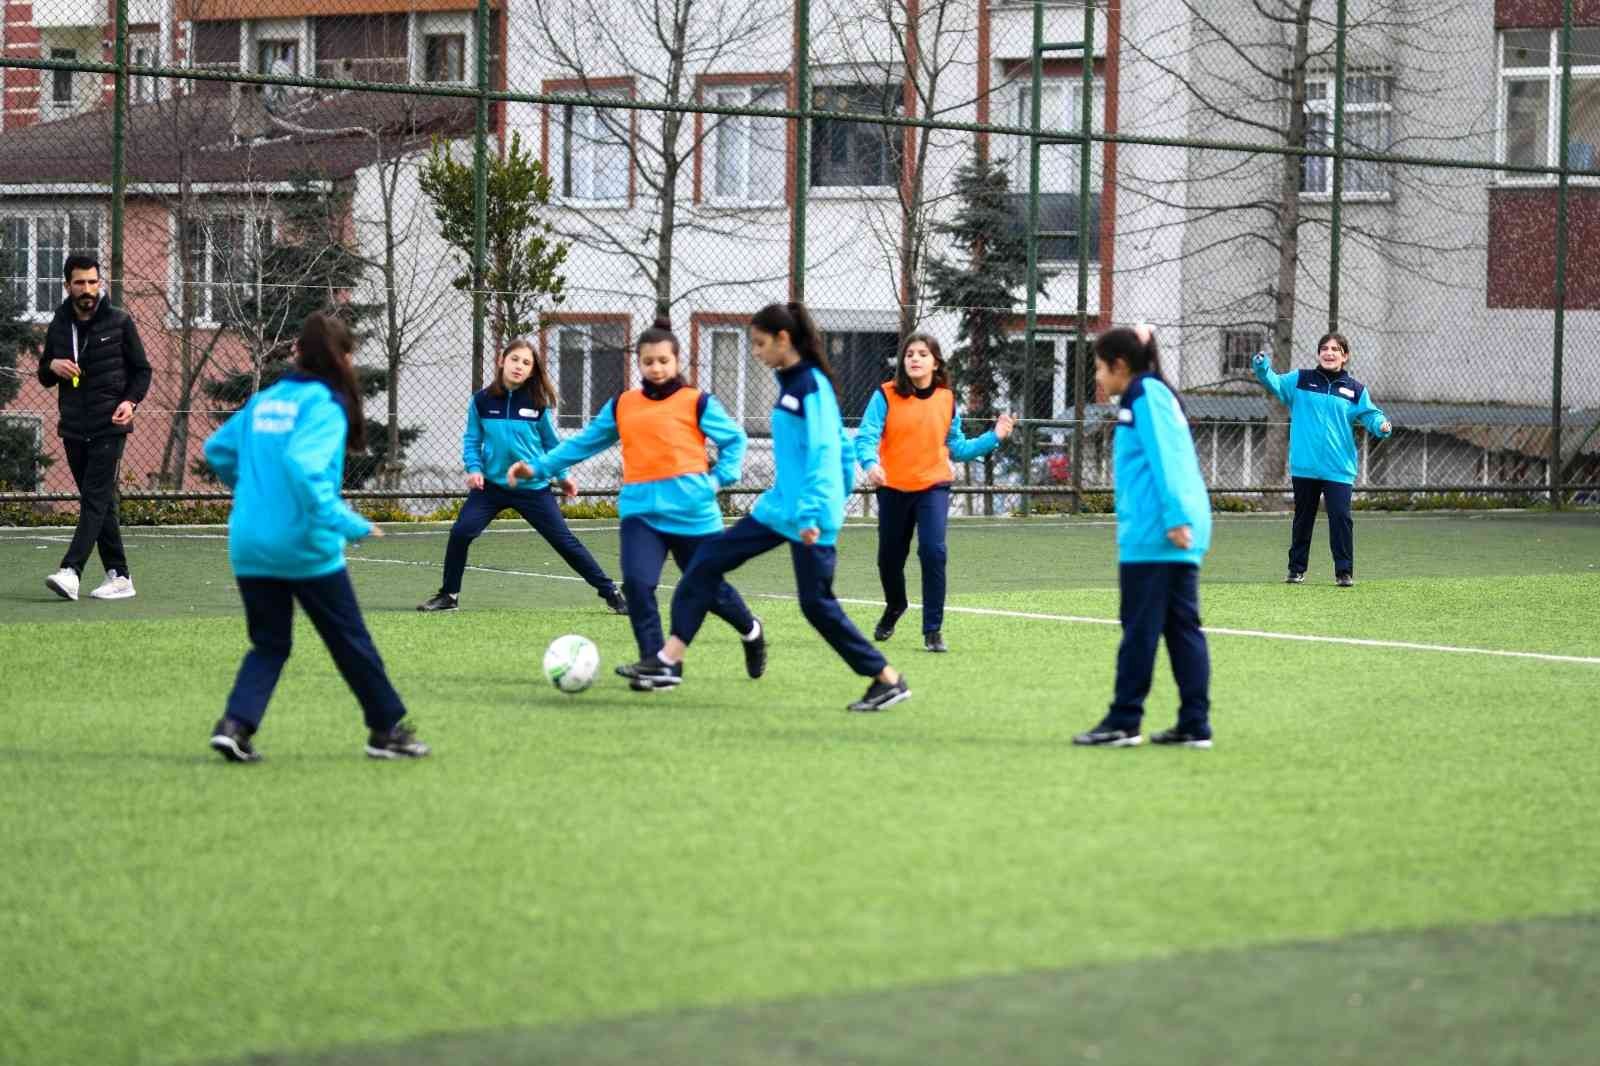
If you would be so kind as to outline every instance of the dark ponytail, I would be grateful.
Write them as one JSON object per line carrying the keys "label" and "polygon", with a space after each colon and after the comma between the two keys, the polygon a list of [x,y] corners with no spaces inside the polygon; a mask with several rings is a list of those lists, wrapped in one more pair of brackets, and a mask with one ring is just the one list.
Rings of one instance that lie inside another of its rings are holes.
{"label": "dark ponytail", "polygon": [[789,334],[790,342],[802,360],[820,369],[837,390],[837,383],[825,353],[824,339],[804,305],[797,302],[769,304],[756,313],[751,320],[752,326],[772,336],[784,331]]}
{"label": "dark ponytail", "polygon": [[672,329],[670,319],[665,316],[658,316],[647,329],[640,334],[635,349],[637,354],[647,344],[668,343],[678,361],[678,372],[675,380],[681,385],[686,385],[680,342]]}
{"label": "dark ponytail", "polygon": [[1152,330],[1146,338],[1133,328],[1115,328],[1100,335],[1093,344],[1094,357],[1109,365],[1118,360],[1123,361],[1133,375],[1149,374],[1161,381],[1173,394],[1182,410],[1183,404],[1177,390],[1164,376],[1160,361],[1159,345]]}
{"label": "dark ponytail", "polygon": [[354,336],[347,323],[331,312],[315,312],[306,318],[297,342],[298,354],[296,365],[304,373],[325,383],[343,403],[348,422],[346,450],[352,453],[365,451],[366,437],[362,395],[351,359],[355,344]]}

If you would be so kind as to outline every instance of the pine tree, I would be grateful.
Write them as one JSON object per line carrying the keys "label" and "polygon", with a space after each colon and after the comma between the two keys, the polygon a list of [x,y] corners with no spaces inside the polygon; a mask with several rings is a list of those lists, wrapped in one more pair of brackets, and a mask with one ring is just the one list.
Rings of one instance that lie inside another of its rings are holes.
{"label": "pine tree", "polygon": [[[42,339],[38,328],[24,318],[10,286],[0,286],[0,409],[17,398],[25,372],[17,367],[23,357],[37,352]],[[53,461],[39,449],[35,425],[0,417],[0,489],[31,491],[37,488],[45,470]]]}

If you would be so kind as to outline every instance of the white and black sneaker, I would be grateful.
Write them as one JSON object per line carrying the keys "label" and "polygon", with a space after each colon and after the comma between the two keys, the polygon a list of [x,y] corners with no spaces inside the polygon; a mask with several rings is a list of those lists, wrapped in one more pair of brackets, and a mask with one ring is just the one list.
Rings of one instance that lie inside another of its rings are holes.
{"label": "white and black sneaker", "polygon": [[250,740],[255,730],[243,722],[224,716],[215,724],[209,746],[230,762],[243,763],[258,761],[262,758],[253,748]]}
{"label": "white and black sneaker", "polygon": [[46,587],[62,598],[71,601],[78,601],[79,595],[80,579],[78,573],[69,567],[63,567],[45,579]]}
{"label": "white and black sneaker", "polygon": [[371,730],[364,751],[369,758],[388,760],[427,757],[431,752],[429,746],[418,740],[408,724],[403,721],[386,730]]}
{"label": "white and black sneaker", "polygon": [[903,675],[891,684],[874,679],[861,699],[848,705],[847,710],[854,712],[876,712],[884,710],[911,697],[912,693]]}
{"label": "white and black sneaker", "polygon": [[635,691],[651,691],[676,687],[682,683],[683,671],[683,663],[668,664],[662,661],[655,655],[650,655],[634,663],[616,667],[616,673],[630,679],[630,687]]}
{"label": "white and black sneaker", "polygon": [[1073,739],[1073,745],[1082,746],[1131,747],[1142,745],[1144,738],[1137,728],[1130,730],[1112,727],[1103,722],[1088,731],[1075,735]]}
{"label": "white and black sneaker", "polygon": [[1214,746],[1211,734],[1202,735],[1186,731],[1178,727],[1174,727],[1152,734],[1149,739],[1151,743],[1156,745],[1177,746],[1208,750]]}
{"label": "white and black sneaker", "polygon": [[416,607],[419,612],[436,612],[457,610],[459,606],[458,596],[440,591]]}
{"label": "white and black sneaker", "polygon": [[760,618],[755,618],[757,631],[754,638],[747,639],[741,638],[747,676],[753,679],[759,679],[766,672],[768,649],[764,625]]}
{"label": "white and black sneaker", "polygon": [[92,598],[107,600],[116,600],[133,598],[136,594],[131,578],[115,569],[107,569],[105,581],[89,593]]}
{"label": "white and black sneaker", "polygon": [[1336,575],[1336,586],[1344,588],[1353,587],[1355,583],[1352,573],[1348,571],[1340,572]]}
{"label": "white and black sneaker", "polygon": [[875,626],[873,639],[878,642],[886,641],[893,637],[898,622],[904,613],[904,609],[886,608]]}
{"label": "white and black sneaker", "polygon": [[1306,582],[1305,573],[1302,571],[1289,570],[1286,576],[1285,583],[1292,584],[1302,584]]}

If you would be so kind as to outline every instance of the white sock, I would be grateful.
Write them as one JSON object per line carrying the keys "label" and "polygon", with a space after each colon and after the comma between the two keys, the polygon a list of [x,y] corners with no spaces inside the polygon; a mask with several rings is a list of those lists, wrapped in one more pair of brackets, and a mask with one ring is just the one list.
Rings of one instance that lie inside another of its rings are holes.
{"label": "white sock", "polygon": [[745,642],[752,642],[760,638],[762,634],[762,626],[760,620],[756,619],[750,632],[741,636],[741,640]]}
{"label": "white sock", "polygon": [[676,665],[679,661],[678,659],[669,657],[664,647],[656,653],[656,658],[661,662],[669,666]]}

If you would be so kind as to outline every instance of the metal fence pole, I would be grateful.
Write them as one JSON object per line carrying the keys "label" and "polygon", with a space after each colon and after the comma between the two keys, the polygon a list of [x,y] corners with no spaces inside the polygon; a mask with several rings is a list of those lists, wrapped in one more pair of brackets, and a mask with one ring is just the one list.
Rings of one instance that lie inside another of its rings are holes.
{"label": "metal fence pole", "polygon": [[472,270],[473,302],[473,342],[472,365],[473,390],[481,388],[484,380],[485,332],[487,305],[487,295],[485,291],[485,266],[487,242],[487,163],[489,68],[489,0],[478,0],[476,23],[476,115],[474,139],[474,240]]}
{"label": "metal fence pole", "polygon": [[128,25],[128,0],[115,0],[114,62],[115,66],[112,120],[112,155],[110,225],[111,229],[110,298],[112,304],[120,306],[124,303],[124,264],[125,242],[124,236],[126,176],[125,163],[126,149],[125,126],[128,90],[127,53]]}
{"label": "metal fence pole", "polygon": [[[1079,199],[1076,351],[1068,361],[1073,378],[1074,414],[1071,460],[1074,490],[1081,489],[1081,464],[1085,406],[1084,368],[1088,355],[1087,303],[1088,299],[1090,165],[1093,142],[1089,137],[1093,123],[1094,6],[1091,1],[1084,3],[1080,130],[1084,137],[1079,147]],[[1081,495],[1074,494],[1072,508],[1075,513],[1081,510]]]}
{"label": "metal fence pole", "polygon": [[1566,274],[1568,254],[1568,223],[1570,156],[1570,105],[1572,68],[1573,0],[1564,0],[1561,39],[1562,67],[1558,145],[1559,167],[1556,215],[1551,437],[1549,467],[1549,483],[1551,506],[1558,510],[1563,507],[1562,476],[1562,397],[1565,332],[1565,306],[1567,298]]}
{"label": "metal fence pole", "polygon": [[1347,0],[1338,0],[1336,18],[1331,213],[1330,230],[1330,264],[1328,288],[1328,331],[1333,332],[1339,330],[1342,244],[1342,217],[1344,186],[1344,125],[1346,68]]}
{"label": "metal fence pole", "polygon": [[790,289],[793,301],[802,302],[805,298],[806,229],[809,186],[811,123],[808,116],[812,106],[812,96],[809,46],[810,0],[798,0],[796,7],[796,65],[797,69],[796,108],[800,114],[796,127],[796,162],[794,174],[793,230],[790,271]]}
{"label": "metal fence pole", "polygon": [[[1037,325],[1037,301],[1039,206],[1041,163],[1041,145],[1040,141],[1044,10],[1043,0],[1034,0],[1030,70],[1030,87],[1029,194],[1027,212],[1025,323],[1021,415],[1024,420],[1031,418],[1033,359]],[[1031,429],[1022,436],[1022,483],[1025,489],[1031,479],[1031,468],[1033,435]],[[1031,510],[1031,498],[1024,492],[1020,499],[1020,512],[1026,516]]]}

